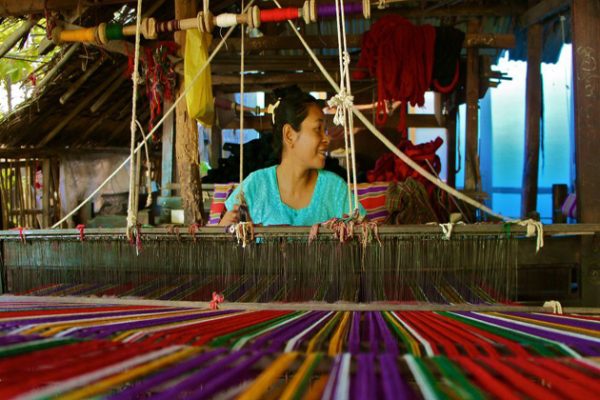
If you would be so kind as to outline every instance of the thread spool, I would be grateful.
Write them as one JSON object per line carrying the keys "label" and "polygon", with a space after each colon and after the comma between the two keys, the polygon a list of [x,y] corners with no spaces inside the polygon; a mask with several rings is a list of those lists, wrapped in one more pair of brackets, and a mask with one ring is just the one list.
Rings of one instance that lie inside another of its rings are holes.
{"label": "thread spool", "polygon": [[100,24],[99,24],[96,30],[96,36],[97,42],[103,44],[101,45],[106,45],[109,41],[107,37],[106,31],[107,25],[106,23],[102,23]]}
{"label": "thread spool", "polygon": [[250,29],[259,28],[261,24],[261,10],[257,7],[259,6],[254,6],[250,8],[249,8],[246,14],[239,16],[244,19],[242,23],[246,23]]}
{"label": "thread spool", "polygon": [[155,39],[158,37],[156,27],[156,22],[155,18],[143,18],[142,21],[140,29],[141,29],[141,32],[146,39]]}
{"label": "thread spool", "polygon": [[260,22],[280,22],[297,19],[300,17],[300,12],[298,8],[293,8],[289,7],[287,8],[278,8],[263,10],[260,11]]}
{"label": "thread spool", "polygon": [[59,30],[57,34],[58,38],[58,43],[67,42],[87,42],[91,43],[97,41],[97,30],[96,26],[91,28],[80,29],[74,30]]}
{"label": "thread spool", "polygon": [[238,16],[237,14],[229,13],[225,13],[219,15],[215,17],[215,25],[219,27],[226,28],[230,27],[235,26],[239,23],[238,20]]}
{"label": "thread spool", "polygon": [[[317,7],[317,15],[322,18],[325,17],[336,17],[336,9],[335,4],[322,4]],[[364,13],[364,2],[362,3],[352,3],[344,4],[344,14],[359,14]]]}

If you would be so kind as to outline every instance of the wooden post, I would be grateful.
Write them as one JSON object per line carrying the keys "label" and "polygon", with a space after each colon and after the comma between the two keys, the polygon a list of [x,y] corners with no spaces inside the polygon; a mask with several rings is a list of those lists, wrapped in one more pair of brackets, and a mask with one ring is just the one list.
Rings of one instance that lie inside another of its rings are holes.
{"label": "wooden post", "polygon": [[[166,118],[163,124],[161,143],[162,141],[161,184],[161,196],[168,197],[172,195],[171,185],[173,181],[174,139],[174,123],[173,112],[166,117]],[[172,101],[164,100],[163,109],[168,110],[172,105]]]}
{"label": "wooden post", "polygon": [[574,109],[576,156],[577,179],[576,185],[578,221],[582,223],[600,223],[600,159],[597,155],[598,147],[598,114],[600,110],[600,39],[600,0],[573,0],[572,7],[573,57]]}
{"label": "wooden post", "polygon": [[50,211],[50,189],[51,185],[50,166],[50,159],[44,159],[42,162],[42,174],[43,178],[42,187],[42,228],[48,228],[51,226]]}
{"label": "wooden post", "polygon": [[[479,88],[479,52],[477,47],[469,47],[467,50],[467,72],[466,95],[466,102],[467,106],[466,113],[466,141],[465,168],[464,189],[468,192],[474,192],[478,190],[478,177],[479,173],[478,158],[478,110]],[[479,30],[479,20],[471,20],[468,25],[468,33],[474,33]]]}
{"label": "wooden post", "polygon": [[216,125],[211,126],[210,134],[209,161],[212,168],[218,168],[219,164],[219,160],[222,155],[222,134],[221,127]]}
{"label": "wooden post", "polygon": [[454,188],[456,187],[456,147],[457,141],[456,139],[458,134],[456,120],[457,111],[458,110],[454,109],[447,115],[445,120],[447,149],[447,184]]}
{"label": "wooden post", "polygon": [[526,105],[525,108],[525,152],[523,176],[523,192],[521,204],[521,215],[526,216],[530,213],[536,211],[537,205],[539,160],[540,138],[540,125],[542,98],[541,65],[543,34],[543,30],[541,24],[535,24],[528,27],[527,42],[528,49],[527,58]]}
{"label": "wooden post", "polygon": [[[176,108],[176,137],[175,144],[178,174],[185,215],[185,224],[199,223],[203,221],[203,205],[199,164],[198,145],[198,130],[196,121],[188,116],[186,101],[181,101]],[[196,4],[194,0],[175,0],[175,18],[179,19],[195,17],[197,13]],[[175,41],[180,47],[182,57],[185,53],[185,31],[175,32]],[[180,78],[177,93],[181,94],[185,88],[185,82]]]}

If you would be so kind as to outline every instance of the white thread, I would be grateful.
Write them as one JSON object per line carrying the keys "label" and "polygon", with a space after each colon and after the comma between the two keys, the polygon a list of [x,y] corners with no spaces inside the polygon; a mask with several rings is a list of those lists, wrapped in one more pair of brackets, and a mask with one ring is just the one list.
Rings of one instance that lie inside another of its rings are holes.
{"label": "white thread", "polygon": [[216,25],[219,27],[230,27],[237,26],[238,22],[237,21],[237,15],[232,13],[224,13],[217,16],[216,17]]}
{"label": "white thread", "polygon": [[555,300],[550,300],[552,301],[548,301],[544,302],[543,307],[546,308],[551,308],[553,313],[556,314],[563,314],[562,306],[560,302]]}
{"label": "white thread", "polygon": [[[179,102],[183,99],[192,88],[194,84],[219,51],[226,43],[226,41],[232,33],[235,27],[231,27],[222,38],[220,42],[209,56],[205,63],[201,66],[196,75],[189,84],[187,82],[185,89],[175,101],[169,110],[164,113],[162,117],[150,132],[146,136],[142,142],[135,148],[135,152],[139,151],[145,142],[149,140],[159,127],[161,127],[165,120],[176,107]],[[84,200],[63,218],[51,227],[53,229],[58,227],[78,211],[94,197],[109,181],[115,177],[122,168],[129,163],[132,158],[130,154],[111,174]],[[255,0],[251,0],[246,9],[252,5]]]}
{"label": "white thread", "polygon": [[536,240],[536,253],[544,246],[543,231],[543,226],[541,222],[530,219],[525,220],[512,221],[520,226],[525,226],[527,231],[526,234],[527,237],[532,237],[537,235]]}
{"label": "white thread", "polygon": [[268,105],[266,113],[271,114],[272,124],[275,125],[275,112],[277,108],[280,104],[281,99],[278,99],[276,103]]}
{"label": "white thread", "polygon": [[330,108],[336,107],[335,114],[333,120],[336,125],[346,125],[346,121],[344,120],[343,109],[351,108],[353,104],[353,96],[345,91],[340,92],[327,101]]}

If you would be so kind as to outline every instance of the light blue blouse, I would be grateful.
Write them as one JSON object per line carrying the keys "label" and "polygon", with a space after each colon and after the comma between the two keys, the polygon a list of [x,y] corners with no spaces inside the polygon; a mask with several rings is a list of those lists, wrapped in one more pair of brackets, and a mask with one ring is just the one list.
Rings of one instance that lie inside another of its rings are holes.
{"label": "light blue blouse", "polygon": [[[253,223],[266,225],[279,225],[310,226],[327,220],[334,217],[340,218],[348,213],[348,187],[345,181],[337,175],[329,171],[319,170],[316,184],[310,204],[306,208],[296,209],[292,208],[282,202],[277,181],[276,165],[250,173],[243,183],[244,195]],[[231,210],[239,202],[238,197],[240,186],[238,186],[225,202],[227,210]],[[365,215],[367,211],[359,204],[360,215]]]}

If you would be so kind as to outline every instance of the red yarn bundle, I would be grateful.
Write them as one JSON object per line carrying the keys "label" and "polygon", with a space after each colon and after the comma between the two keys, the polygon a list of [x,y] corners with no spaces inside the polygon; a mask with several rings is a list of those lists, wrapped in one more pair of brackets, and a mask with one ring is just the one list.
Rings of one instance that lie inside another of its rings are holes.
{"label": "red yarn bundle", "polygon": [[[379,19],[363,37],[362,51],[358,63],[359,70],[354,71],[353,79],[363,79],[369,76],[376,77],[378,85],[377,120],[378,124],[384,124],[387,119],[384,100],[399,101],[416,106],[424,106],[424,95],[431,85],[434,58],[435,36],[435,29],[432,25],[415,26],[409,21],[397,15],[389,15]],[[406,132],[406,107],[402,107],[401,116],[398,128],[401,132]]]}

